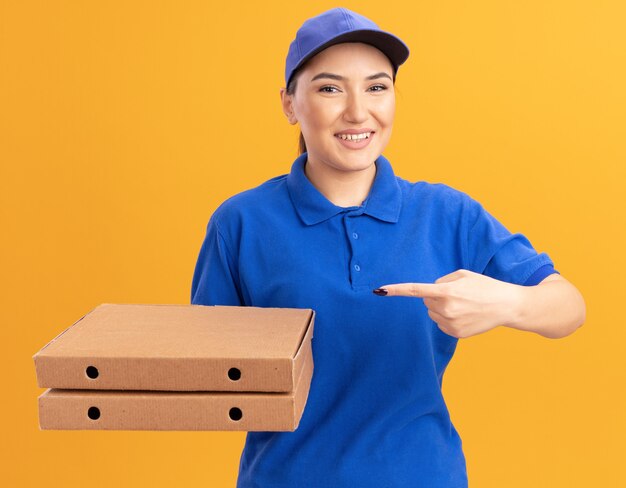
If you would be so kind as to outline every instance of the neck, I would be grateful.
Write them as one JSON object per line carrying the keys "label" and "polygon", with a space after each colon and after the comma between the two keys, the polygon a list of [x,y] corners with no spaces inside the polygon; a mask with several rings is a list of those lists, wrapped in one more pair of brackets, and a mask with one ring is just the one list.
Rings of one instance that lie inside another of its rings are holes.
{"label": "neck", "polygon": [[316,189],[335,205],[342,207],[360,206],[369,194],[375,178],[376,172],[376,166],[374,163],[362,170],[348,171],[342,171],[331,167],[325,164],[319,164],[307,157],[307,161],[304,168],[305,174]]}

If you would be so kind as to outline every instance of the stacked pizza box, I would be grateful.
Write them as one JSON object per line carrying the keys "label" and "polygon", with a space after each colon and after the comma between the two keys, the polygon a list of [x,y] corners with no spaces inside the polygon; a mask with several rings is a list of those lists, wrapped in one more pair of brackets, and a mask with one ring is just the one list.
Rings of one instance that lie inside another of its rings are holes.
{"label": "stacked pizza box", "polygon": [[308,397],[313,371],[312,341],[315,312],[309,309],[183,305],[101,304],[65,330],[33,356],[39,386],[48,389],[39,396],[39,421],[41,429],[118,430],[185,430],[294,431],[298,426]]}

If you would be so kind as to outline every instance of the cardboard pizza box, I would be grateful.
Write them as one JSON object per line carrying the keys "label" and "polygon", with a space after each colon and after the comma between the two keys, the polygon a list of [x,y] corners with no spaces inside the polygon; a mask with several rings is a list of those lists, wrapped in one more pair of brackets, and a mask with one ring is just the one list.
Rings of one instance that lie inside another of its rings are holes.
{"label": "cardboard pizza box", "polygon": [[304,367],[307,348],[313,337],[315,311],[307,309],[186,305],[102,304],[70,326],[33,356],[39,387],[59,389],[242,392],[293,392]]}
{"label": "cardboard pizza box", "polygon": [[307,400],[314,367],[310,340],[303,348],[304,363],[295,390],[286,393],[246,392],[202,392],[79,390],[49,389],[39,396],[39,426],[43,430],[197,430],[248,431],[293,431],[298,427]]}

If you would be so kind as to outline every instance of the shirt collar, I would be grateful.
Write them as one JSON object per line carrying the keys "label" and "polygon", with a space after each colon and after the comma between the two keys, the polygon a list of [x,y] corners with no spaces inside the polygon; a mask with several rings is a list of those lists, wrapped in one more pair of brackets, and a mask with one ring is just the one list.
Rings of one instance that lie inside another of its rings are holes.
{"label": "shirt collar", "polygon": [[[349,209],[356,209],[361,207],[340,207],[333,204],[318,190],[313,185],[304,173],[304,168],[307,158],[306,152],[296,158],[292,166],[291,171],[287,177],[287,186],[293,203],[300,217],[306,225],[313,225],[321,222]],[[384,156],[380,155],[375,161],[377,172],[370,193],[361,206],[364,213],[381,220],[394,223],[398,221],[402,202],[401,190],[390,163]]]}

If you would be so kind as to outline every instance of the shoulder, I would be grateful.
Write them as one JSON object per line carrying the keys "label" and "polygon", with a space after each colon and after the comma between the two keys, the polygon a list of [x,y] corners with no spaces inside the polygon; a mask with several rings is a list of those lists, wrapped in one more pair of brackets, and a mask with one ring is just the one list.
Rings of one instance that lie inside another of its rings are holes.
{"label": "shoulder", "polygon": [[253,214],[276,205],[282,205],[288,196],[286,185],[287,174],[283,174],[272,178],[255,187],[245,190],[230,197],[223,201],[215,210],[212,219],[219,222],[230,221],[241,217],[247,214]]}
{"label": "shoulder", "polygon": [[435,183],[424,181],[420,181],[412,182],[397,176],[398,183],[402,191],[404,203],[412,207],[418,206],[423,209],[424,207],[446,213],[458,213],[477,202],[466,193],[449,185],[439,182]]}

